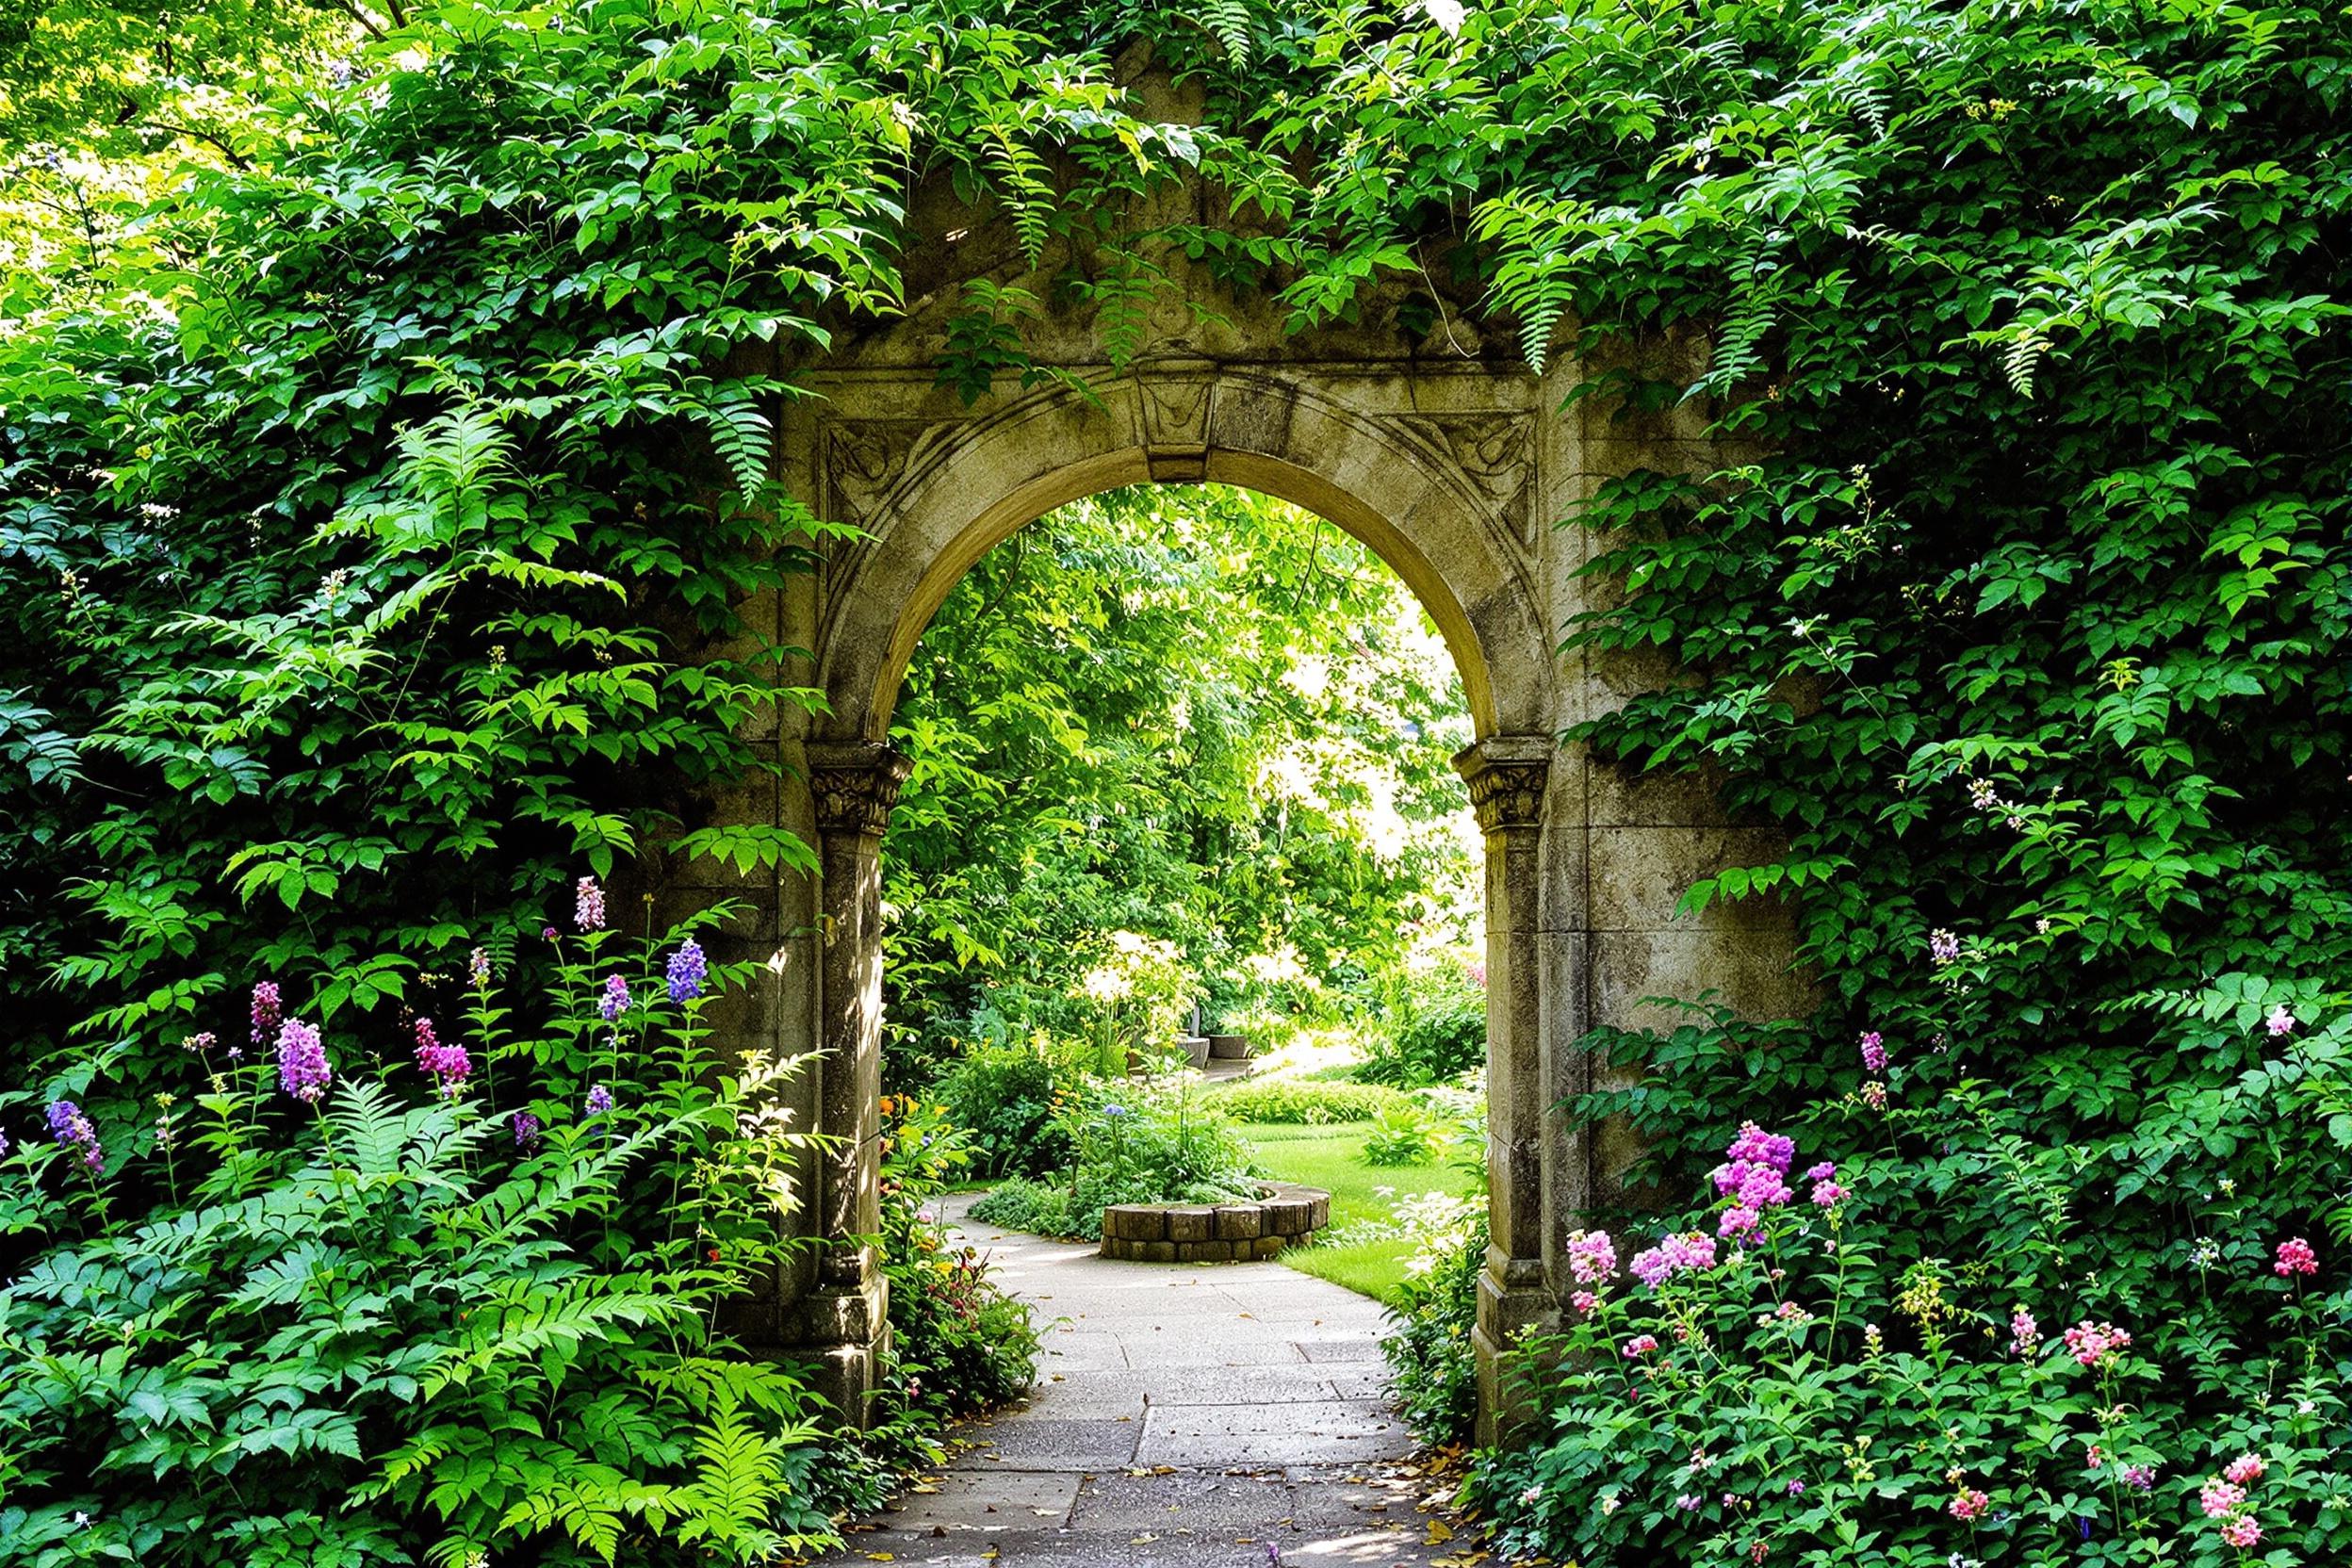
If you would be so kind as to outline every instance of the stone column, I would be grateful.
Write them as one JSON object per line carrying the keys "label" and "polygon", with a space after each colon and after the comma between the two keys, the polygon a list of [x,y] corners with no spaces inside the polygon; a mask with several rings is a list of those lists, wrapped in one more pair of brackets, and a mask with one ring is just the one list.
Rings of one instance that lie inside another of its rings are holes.
{"label": "stone column", "polygon": [[845,743],[807,747],[822,867],[818,953],[819,1130],[828,1145],[818,1153],[816,1233],[821,1239],[815,1289],[799,1305],[795,1348],[818,1361],[819,1387],[850,1422],[864,1425],[877,1352],[887,1341],[887,1287],[873,1243],[879,1231],[879,1090],[881,1037],[880,840],[910,763],[906,758],[879,743]]}
{"label": "stone column", "polygon": [[1503,735],[1483,739],[1455,757],[1485,839],[1486,941],[1488,1027],[1487,1088],[1491,1242],[1478,1290],[1473,1342],[1479,1368],[1479,1442],[1494,1443],[1513,1424],[1498,1359],[1526,1331],[1547,1331],[1557,1325],[1558,1301],[1545,1272],[1546,1240],[1551,1222],[1544,1145],[1547,1097],[1543,1037],[1544,958],[1541,927],[1544,806],[1554,744],[1549,736]]}

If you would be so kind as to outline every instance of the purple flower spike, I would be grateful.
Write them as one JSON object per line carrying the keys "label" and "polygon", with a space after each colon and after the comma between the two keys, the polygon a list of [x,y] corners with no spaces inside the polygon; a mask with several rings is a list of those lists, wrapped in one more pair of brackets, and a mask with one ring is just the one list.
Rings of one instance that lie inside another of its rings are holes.
{"label": "purple flower spike", "polygon": [[86,1167],[94,1173],[103,1169],[104,1158],[98,1136],[93,1124],[74,1102],[58,1100],[47,1107],[46,1119],[53,1137],[59,1145],[79,1150]]}
{"label": "purple flower spike", "polygon": [[614,1102],[611,1088],[602,1085],[596,1085],[590,1089],[586,1098],[586,1107],[591,1117],[607,1115],[612,1111]]}
{"label": "purple flower spike", "polygon": [[419,1018],[414,1027],[417,1042],[416,1055],[420,1070],[434,1080],[436,1090],[445,1097],[454,1098],[470,1073],[470,1058],[463,1045],[441,1043],[431,1018]]}
{"label": "purple flower spike", "polygon": [[537,1151],[542,1139],[543,1124],[538,1117],[527,1111],[518,1111],[512,1114],[510,1122],[516,1148],[527,1154]]}
{"label": "purple flower spike", "polygon": [[620,974],[612,974],[605,983],[603,995],[599,1002],[599,1014],[608,1023],[615,1021],[630,1006],[630,998],[627,983]]}
{"label": "purple flower spike", "polygon": [[278,1037],[278,1060],[282,1089],[289,1096],[315,1104],[324,1094],[332,1076],[319,1031],[297,1019],[286,1021]]}
{"label": "purple flower spike", "polygon": [[674,1004],[682,1004],[701,995],[708,970],[706,956],[696,941],[689,938],[668,961],[666,975],[670,999]]}
{"label": "purple flower spike", "polygon": [[470,953],[468,962],[468,974],[473,984],[479,988],[487,988],[491,979],[491,966],[485,949],[477,946]]}
{"label": "purple flower spike", "polygon": [[253,987],[251,1004],[252,1040],[254,1045],[267,1045],[276,1038],[283,1021],[281,992],[275,982],[263,981]]}
{"label": "purple flower spike", "polygon": [[584,933],[604,929],[606,922],[606,908],[604,893],[594,875],[580,878],[576,888],[576,926]]}

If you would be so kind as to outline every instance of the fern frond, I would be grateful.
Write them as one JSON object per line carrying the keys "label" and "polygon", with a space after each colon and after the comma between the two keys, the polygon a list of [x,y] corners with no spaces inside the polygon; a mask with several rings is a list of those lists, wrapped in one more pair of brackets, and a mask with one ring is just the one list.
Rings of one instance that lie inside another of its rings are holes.
{"label": "fern frond", "polygon": [[988,159],[998,174],[1019,244],[1026,263],[1033,268],[1040,264],[1049,234],[1054,195],[1049,170],[1042,157],[1004,126],[992,125],[988,128],[989,142]]}
{"label": "fern frond", "polygon": [[1247,0],[1206,0],[1201,18],[1202,24],[1224,48],[1232,64],[1238,67],[1249,65],[1254,41],[1255,22]]}

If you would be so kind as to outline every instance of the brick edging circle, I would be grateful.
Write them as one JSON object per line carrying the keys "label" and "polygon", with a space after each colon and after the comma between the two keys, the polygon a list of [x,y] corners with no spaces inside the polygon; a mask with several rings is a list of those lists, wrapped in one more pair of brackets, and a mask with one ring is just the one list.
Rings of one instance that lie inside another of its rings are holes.
{"label": "brick edging circle", "polygon": [[1272,1196],[1262,1200],[1217,1204],[1122,1204],[1104,1207],[1100,1256],[1133,1261],[1200,1263],[1237,1261],[1276,1256],[1287,1244],[1302,1244],[1329,1223],[1330,1194],[1321,1188],[1278,1184]]}

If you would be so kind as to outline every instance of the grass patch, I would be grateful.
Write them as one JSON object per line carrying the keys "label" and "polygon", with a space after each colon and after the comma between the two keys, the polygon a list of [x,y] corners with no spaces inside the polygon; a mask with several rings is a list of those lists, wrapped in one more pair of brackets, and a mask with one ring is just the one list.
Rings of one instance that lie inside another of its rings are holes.
{"label": "grass patch", "polygon": [[[1364,1146],[1373,1128],[1368,1121],[1320,1126],[1252,1125],[1234,1129],[1256,1164],[1275,1179],[1323,1188],[1331,1192],[1332,1229],[1358,1221],[1386,1219],[1397,1199],[1430,1192],[1462,1193],[1471,1184],[1464,1174],[1442,1163],[1419,1167],[1376,1168],[1364,1161]],[[1326,1243],[1283,1251],[1282,1261],[1290,1266],[1388,1303],[1394,1300],[1414,1243],[1400,1237],[1336,1245]]]}

